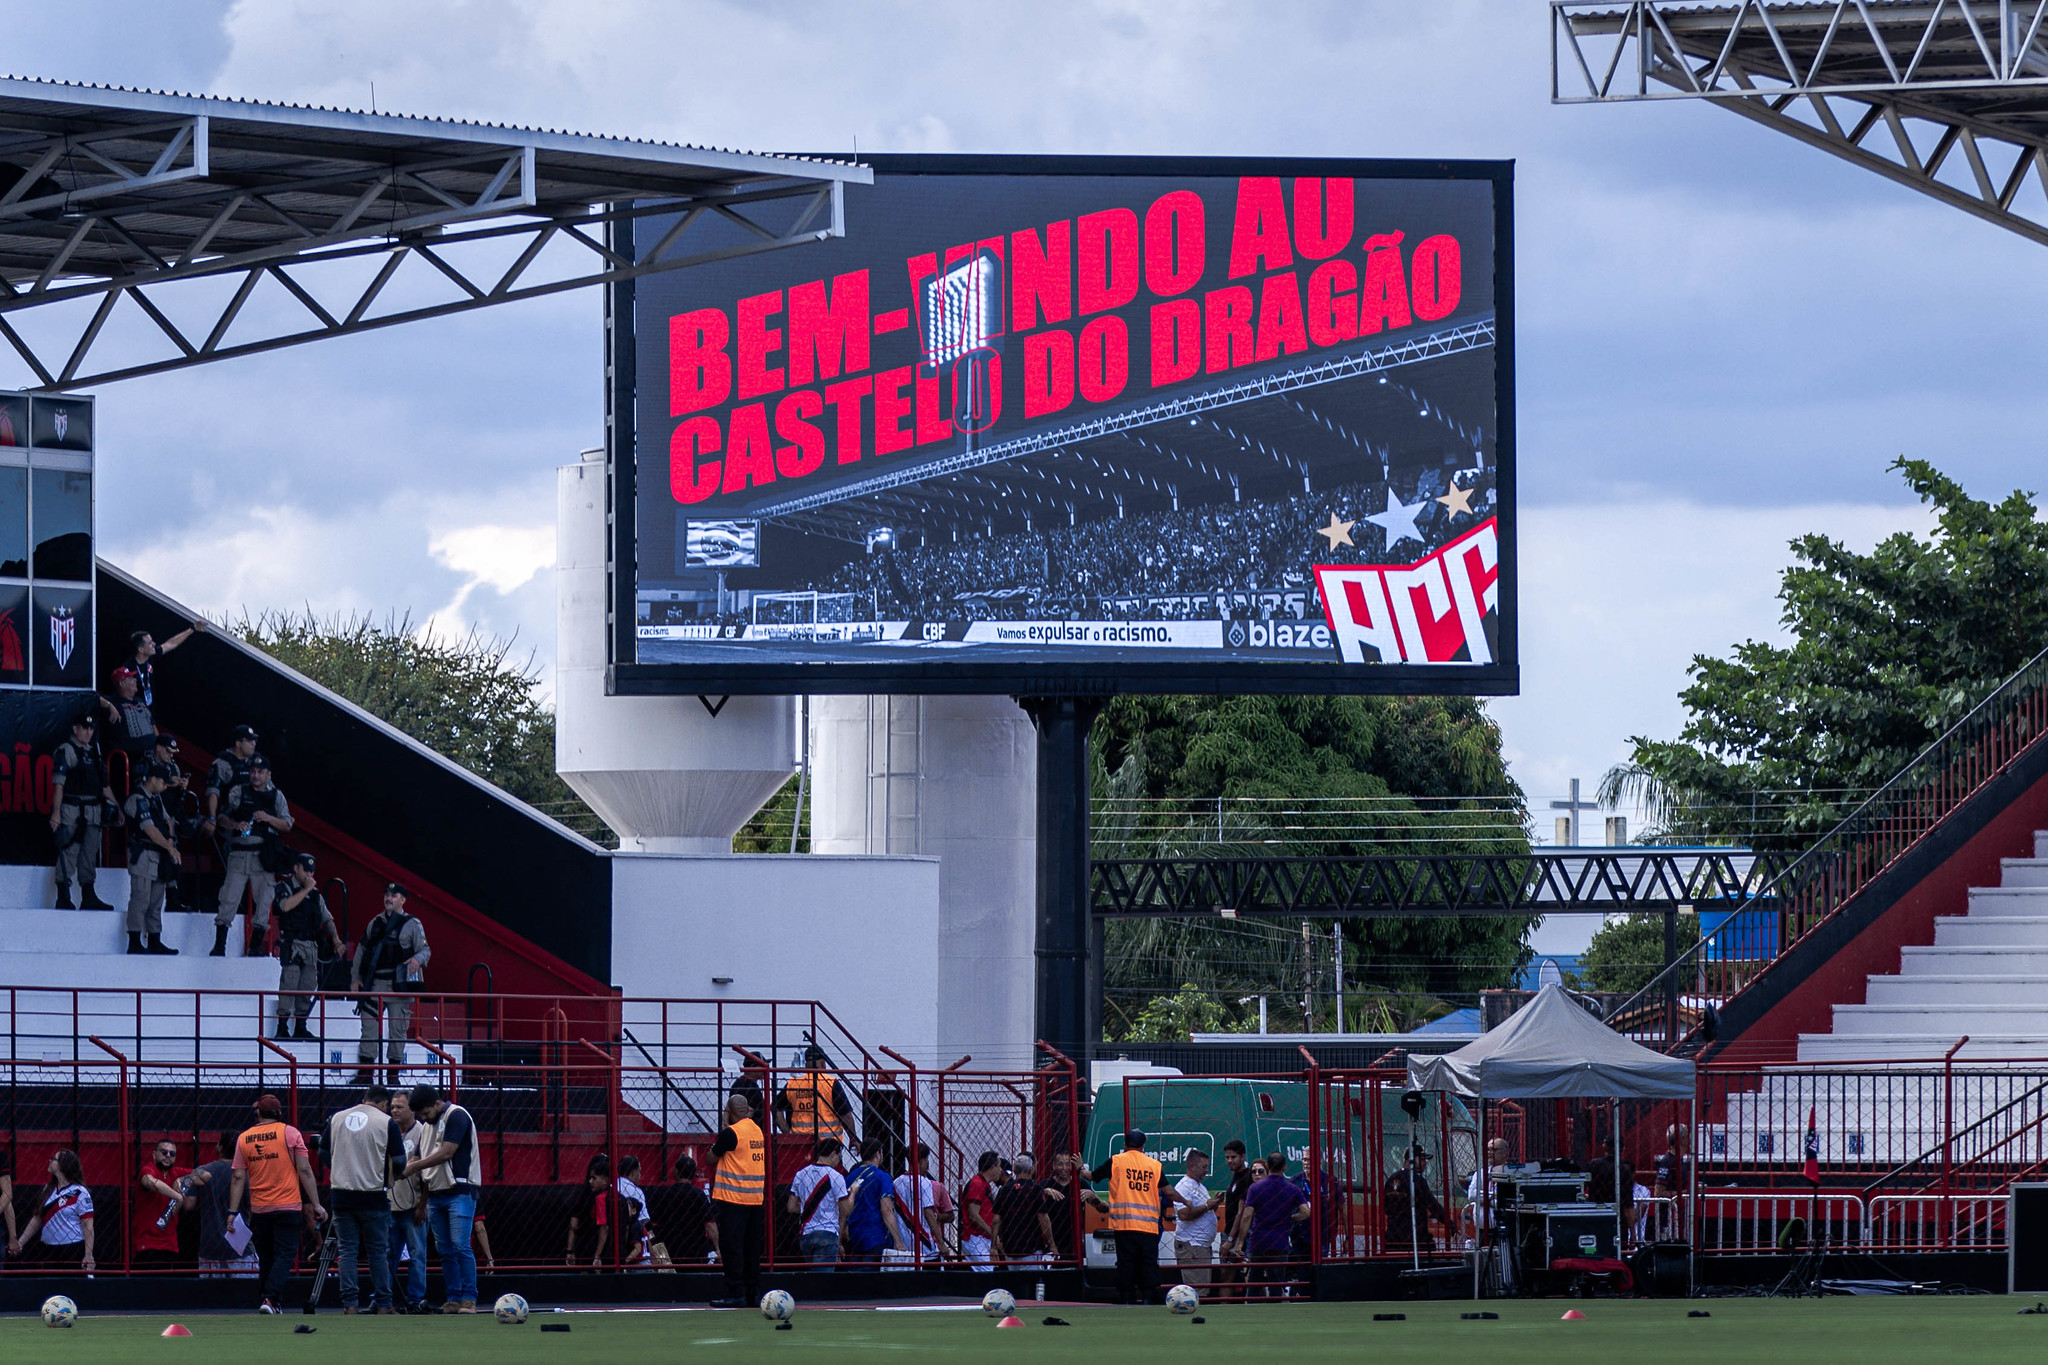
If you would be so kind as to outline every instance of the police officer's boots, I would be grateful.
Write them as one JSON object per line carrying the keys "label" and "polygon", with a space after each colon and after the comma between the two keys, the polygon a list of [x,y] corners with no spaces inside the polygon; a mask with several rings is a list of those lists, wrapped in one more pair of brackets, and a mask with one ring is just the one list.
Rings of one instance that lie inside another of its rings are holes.
{"label": "police officer's boots", "polygon": [[82,881],[79,908],[83,910],[110,910],[114,907],[98,897],[94,883]]}
{"label": "police officer's boots", "polygon": [[75,908],[71,896],[69,883],[60,880],[56,885],[55,909],[70,910]]}
{"label": "police officer's boots", "polygon": [[150,955],[179,955],[178,950],[170,947],[164,942],[162,935],[159,932],[153,939],[146,939],[146,952]]}
{"label": "police officer's boots", "polygon": [[213,957],[225,957],[227,937],[229,925],[216,925],[216,933],[212,948],[208,956]]}
{"label": "police officer's boots", "polygon": [[131,932],[127,934],[128,943],[126,951],[127,955],[146,955],[148,951],[143,944],[142,935],[138,932]]}

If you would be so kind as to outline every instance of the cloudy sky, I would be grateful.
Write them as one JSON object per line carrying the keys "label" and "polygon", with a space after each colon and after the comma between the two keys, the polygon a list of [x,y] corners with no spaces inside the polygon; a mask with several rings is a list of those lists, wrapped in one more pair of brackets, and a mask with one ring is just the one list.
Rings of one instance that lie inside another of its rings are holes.
{"label": "cloudy sky", "polygon": [[[1983,496],[2040,484],[2044,391],[2034,371],[2048,262],[2041,249],[1734,117],[1690,102],[1608,107],[1550,106],[1547,7],[1539,0],[1227,3],[1041,0],[1026,4],[805,0],[780,5],[642,0],[345,0],[71,0],[62,6],[10,0],[8,65],[19,74],[548,126],[753,149],[1484,157],[1517,161],[1524,694],[1495,704],[1518,777],[1538,805],[1623,757],[1630,733],[1673,734],[1687,659],[1777,630],[1774,592],[1789,536],[1816,528],[1860,544],[1928,522],[1883,467],[1898,453],[1929,458]],[[101,392],[103,552],[209,612],[290,608],[396,611],[510,634],[547,655],[552,647],[553,468],[599,438],[599,297],[585,292],[109,387]]]}

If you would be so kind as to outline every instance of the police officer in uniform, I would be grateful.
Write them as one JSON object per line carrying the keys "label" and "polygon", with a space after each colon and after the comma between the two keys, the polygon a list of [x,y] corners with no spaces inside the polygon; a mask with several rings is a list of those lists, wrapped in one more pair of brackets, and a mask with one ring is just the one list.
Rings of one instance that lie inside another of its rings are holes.
{"label": "police officer in uniform", "polygon": [[206,832],[213,832],[222,804],[234,787],[247,782],[251,762],[256,754],[258,733],[248,724],[237,724],[231,732],[231,743],[225,751],[217,755],[209,767],[204,787],[204,803],[205,817],[201,828]]}
{"label": "police officer in uniform", "polygon": [[[776,1110],[783,1123],[779,1131],[801,1137],[812,1146],[825,1137],[844,1141],[853,1133],[855,1125],[851,1107],[845,1091],[826,1068],[827,1056],[820,1047],[811,1043],[804,1051],[805,1070],[789,1080],[777,1097]],[[835,1157],[834,1164],[844,1164]]]}
{"label": "police officer in uniform", "polygon": [[1107,1180],[1109,1185],[1107,1201],[1110,1227],[1113,1231],[1117,1254],[1116,1277],[1121,1303],[1151,1303],[1159,1290],[1158,1250],[1163,1176],[1161,1163],[1143,1153],[1147,1134],[1134,1129],[1124,1133],[1124,1150],[1088,1173],[1090,1182]]}
{"label": "police officer in uniform", "polygon": [[338,931],[317,884],[315,855],[302,851],[294,856],[289,876],[274,886],[272,912],[279,926],[278,954],[282,963],[276,1008],[276,1038],[319,1042],[307,1023],[319,984],[319,964],[323,944],[335,958],[343,951]]}
{"label": "police officer in uniform", "polygon": [[712,1301],[712,1307],[749,1307],[760,1298],[760,1271],[765,1231],[765,1202],[767,1179],[765,1137],[751,1117],[752,1109],[744,1097],[734,1095],[728,1098],[725,1114],[728,1124],[717,1133],[710,1151],[715,1161],[711,1206],[718,1231],[718,1244],[726,1285],[726,1297]]}
{"label": "police officer in uniform", "polygon": [[351,992],[359,996],[357,1011],[362,1020],[357,1056],[365,1079],[377,1061],[380,1029],[386,1011],[389,1015],[389,1032],[385,1042],[394,1085],[404,1059],[414,994],[422,988],[424,968],[432,956],[421,921],[406,911],[406,887],[392,881],[385,889],[382,912],[371,921],[358,945],[351,973]]}
{"label": "police officer in uniform", "polygon": [[238,912],[245,888],[255,889],[254,925],[259,938],[267,928],[272,901],[264,889],[272,879],[263,862],[266,848],[292,829],[293,821],[283,793],[273,785],[269,760],[258,753],[250,757],[248,780],[232,788],[219,818],[226,831],[226,871],[216,911],[216,938],[210,956],[225,957],[227,932]]}
{"label": "police officer in uniform", "polygon": [[122,806],[128,827],[128,865],[130,884],[127,912],[128,954],[176,955],[177,951],[163,943],[162,930],[166,886],[175,874],[179,856],[174,839],[173,826],[162,796],[167,781],[163,769],[151,761],[142,766],[140,785]]}
{"label": "police officer in uniform", "polygon": [[56,748],[54,756],[52,812],[48,823],[57,836],[56,909],[73,909],[69,885],[78,882],[81,895],[77,908],[91,910],[113,909],[95,891],[96,872],[101,852],[102,813],[116,805],[103,758],[95,739],[95,719],[89,711],[73,719],[70,738]]}

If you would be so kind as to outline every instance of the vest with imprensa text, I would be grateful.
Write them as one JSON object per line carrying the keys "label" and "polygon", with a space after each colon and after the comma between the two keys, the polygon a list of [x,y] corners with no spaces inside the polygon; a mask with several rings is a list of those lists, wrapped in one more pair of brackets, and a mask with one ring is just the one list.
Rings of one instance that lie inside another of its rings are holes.
{"label": "vest with imprensa text", "polygon": [[766,1175],[765,1141],[761,1129],[750,1119],[743,1119],[729,1125],[738,1141],[734,1149],[719,1156],[714,1173],[712,1200],[743,1205],[759,1205],[765,1201]]}

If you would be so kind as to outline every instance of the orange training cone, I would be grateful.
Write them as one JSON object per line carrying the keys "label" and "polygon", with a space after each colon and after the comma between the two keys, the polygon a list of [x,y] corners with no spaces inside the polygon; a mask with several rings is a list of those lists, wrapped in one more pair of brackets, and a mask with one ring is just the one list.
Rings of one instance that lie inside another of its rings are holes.
{"label": "orange training cone", "polygon": [[1020,1328],[1025,1325],[1021,1319],[1013,1315],[1005,1317],[997,1324],[999,1328],[1011,1328],[1016,1327]]}
{"label": "orange training cone", "polygon": [[183,1325],[173,1323],[162,1331],[161,1337],[189,1337],[193,1334]]}
{"label": "orange training cone", "polygon": [[1571,1309],[1562,1315],[1561,1320],[1569,1321],[1574,1320],[1584,1320],[1585,1315],[1577,1309]]}

